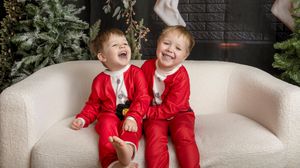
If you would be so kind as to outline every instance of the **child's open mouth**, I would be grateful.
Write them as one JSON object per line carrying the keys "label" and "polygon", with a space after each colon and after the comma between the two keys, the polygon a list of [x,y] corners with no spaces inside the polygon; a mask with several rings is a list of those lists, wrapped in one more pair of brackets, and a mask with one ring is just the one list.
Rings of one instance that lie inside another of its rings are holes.
{"label": "child's open mouth", "polygon": [[126,51],[122,51],[121,54],[120,52],[118,56],[121,58],[127,58],[127,52]]}
{"label": "child's open mouth", "polygon": [[175,56],[174,56],[167,54],[162,53],[163,57],[167,59],[175,59]]}

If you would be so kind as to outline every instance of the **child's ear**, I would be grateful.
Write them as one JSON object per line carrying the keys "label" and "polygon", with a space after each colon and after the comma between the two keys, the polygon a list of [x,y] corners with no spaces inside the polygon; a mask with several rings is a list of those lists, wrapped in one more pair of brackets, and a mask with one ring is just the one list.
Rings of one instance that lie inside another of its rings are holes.
{"label": "child's ear", "polygon": [[103,54],[104,53],[99,52],[97,55],[98,60],[102,62],[105,62],[106,60],[106,59]]}
{"label": "child's ear", "polygon": [[186,51],[186,55],[184,59],[184,60],[187,59],[190,54],[190,52],[188,51]]}

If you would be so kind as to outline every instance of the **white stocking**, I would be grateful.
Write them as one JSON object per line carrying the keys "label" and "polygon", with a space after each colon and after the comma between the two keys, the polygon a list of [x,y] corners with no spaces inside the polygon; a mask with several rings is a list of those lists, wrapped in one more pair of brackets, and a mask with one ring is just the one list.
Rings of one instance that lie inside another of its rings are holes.
{"label": "white stocking", "polygon": [[155,7],[154,5],[154,10],[159,17],[169,26],[175,25],[179,25],[186,26],[186,24],[183,19],[179,12],[177,7],[178,7],[179,0],[156,0]]}
{"label": "white stocking", "polygon": [[295,25],[294,20],[291,14],[291,10],[293,10],[293,5],[291,1],[289,0],[276,0],[273,4],[271,11],[277,18],[287,26],[290,30],[294,31],[294,27]]}

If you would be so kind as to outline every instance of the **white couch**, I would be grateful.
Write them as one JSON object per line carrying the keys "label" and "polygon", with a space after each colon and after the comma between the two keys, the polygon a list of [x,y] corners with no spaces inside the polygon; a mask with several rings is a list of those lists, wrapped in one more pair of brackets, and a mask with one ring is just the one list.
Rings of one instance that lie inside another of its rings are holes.
{"label": "white couch", "polygon": [[[300,168],[300,88],[282,81],[256,68],[235,63],[212,61],[185,61],[185,65],[189,72],[191,81],[191,105],[196,114],[196,139],[201,155],[201,168]],[[103,66],[97,61],[75,61],[55,65],[42,69],[20,82],[8,88],[1,93],[0,102],[0,168],[94,168],[99,167],[98,159],[97,136],[93,126],[77,131],[70,129],[70,123],[74,115],[80,111],[89,94],[92,80],[99,72],[103,70]],[[141,168],[145,167],[144,152],[144,141],[142,138],[135,162],[139,163]],[[178,167],[172,146],[169,142],[170,160],[170,167],[174,168]],[[143,61],[131,61],[139,67]]]}

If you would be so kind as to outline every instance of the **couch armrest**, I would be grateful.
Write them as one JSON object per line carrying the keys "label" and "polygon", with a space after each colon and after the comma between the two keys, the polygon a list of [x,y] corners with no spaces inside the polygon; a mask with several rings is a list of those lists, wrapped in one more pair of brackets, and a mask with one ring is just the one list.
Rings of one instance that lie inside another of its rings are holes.
{"label": "couch armrest", "polygon": [[267,73],[256,68],[243,65],[237,65],[232,72],[229,83],[228,92],[228,106],[230,111],[233,111],[244,115],[251,119],[256,121],[268,129],[281,140],[285,147],[288,166],[289,168],[298,167],[300,164],[299,158],[300,158],[300,95],[300,88],[294,85],[292,85],[276,78]]}
{"label": "couch armrest", "polygon": [[88,96],[90,87],[92,80],[98,72],[102,71],[102,67],[100,63],[96,61],[75,61],[55,65],[42,69],[20,82],[4,90],[0,96],[0,168],[25,168],[30,167],[30,153],[33,146],[38,141],[45,131],[55,123],[65,118],[73,115],[79,112],[84,104]]}

